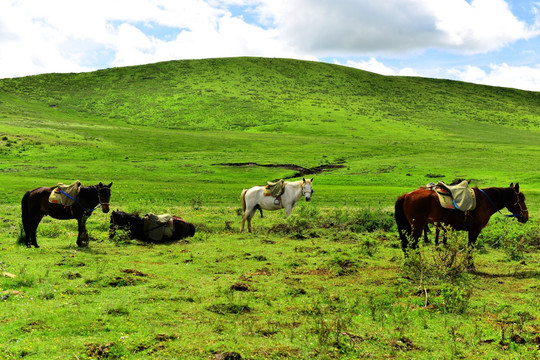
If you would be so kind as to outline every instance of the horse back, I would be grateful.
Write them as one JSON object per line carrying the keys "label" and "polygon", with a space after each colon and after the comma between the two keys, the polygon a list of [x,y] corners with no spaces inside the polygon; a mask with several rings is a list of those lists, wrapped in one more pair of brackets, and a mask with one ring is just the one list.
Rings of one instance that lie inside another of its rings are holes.
{"label": "horse back", "polygon": [[49,202],[49,198],[52,192],[55,187],[40,187],[27,192],[28,196],[25,195],[28,207],[29,214],[36,214],[40,212],[44,214],[52,217],[58,219],[71,219],[75,217],[72,207],[68,207],[58,204],[54,204]]}

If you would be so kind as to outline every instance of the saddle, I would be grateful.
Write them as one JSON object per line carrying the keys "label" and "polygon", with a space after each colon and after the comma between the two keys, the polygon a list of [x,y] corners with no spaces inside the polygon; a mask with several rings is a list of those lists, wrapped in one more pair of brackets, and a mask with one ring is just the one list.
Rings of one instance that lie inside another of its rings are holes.
{"label": "saddle", "polygon": [[[81,182],[77,179],[72,185],[66,185],[62,183],[58,183],[51,193],[49,197],[49,202],[54,204],[58,204],[66,206],[70,206],[76,201],[73,199],[77,199],[80,190]],[[66,196],[65,194],[70,195]]]}
{"label": "saddle", "polygon": [[158,215],[152,213],[148,213],[143,217],[144,223],[144,231],[147,235],[150,240],[155,241],[160,241],[164,238],[172,238],[174,231],[174,225],[173,218],[170,214],[166,214]]}
{"label": "saddle", "polygon": [[433,187],[437,194],[442,207],[449,209],[456,209],[465,212],[473,210],[476,208],[476,199],[475,194],[472,188],[470,188],[468,182],[465,180],[456,185],[448,185],[441,181]]}
{"label": "saddle", "polygon": [[272,196],[276,198],[278,198],[284,193],[285,189],[285,183],[283,179],[280,180],[276,182],[267,182],[267,184],[264,189],[264,195],[267,196]]}

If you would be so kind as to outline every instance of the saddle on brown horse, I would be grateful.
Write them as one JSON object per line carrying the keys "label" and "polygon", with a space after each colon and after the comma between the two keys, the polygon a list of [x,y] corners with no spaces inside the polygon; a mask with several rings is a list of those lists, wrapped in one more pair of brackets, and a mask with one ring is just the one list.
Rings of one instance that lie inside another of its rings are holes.
{"label": "saddle on brown horse", "polygon": [[437,193],[441,206],[448,209],[456,209],[465,212],[474,210],[476,207],[476,198],[473,189],[469,187],[468,181],[465,180],[455,185],[446,185],[443,181],[439,181],[432,189]]}
{"label": "saddle on brown horse", "polygon": [[170,214],[166,214],[158,215],[152,213],[148,213],[143,217],[144,221],[144,232],[147,234],[148,238],[154,241],[159,241],[164,238],[172,238],[174,231],[174,225],[173,218]]}
{"label": "saddle on brown horse", "polygon": [[49,202],[54,204],[58,204],[66,206],[71,206],[77,200],[75,200],[78,196],[80,190],[81,182],[77,179],[72,185],[66,185],[62,183],[58,183],[57,185],[51,193],[49,197]]}

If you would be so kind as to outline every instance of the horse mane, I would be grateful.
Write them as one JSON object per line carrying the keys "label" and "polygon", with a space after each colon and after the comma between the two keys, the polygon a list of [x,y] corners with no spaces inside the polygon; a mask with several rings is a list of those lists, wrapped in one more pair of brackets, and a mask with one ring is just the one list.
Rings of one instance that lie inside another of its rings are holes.
{"label": "horse mane", "polygon": [[[496,202],[499,202],[501,209],[506,207],[508,203],[514,201],[512,198],[513,195],[516,194],[514,188],[506,187],[491,187],[487,188],[482,189],[488,192],[491,199]],[[524,200],[524,194],[520,192],[518,196]],[[479,189],[478,186],[474,188]]]}

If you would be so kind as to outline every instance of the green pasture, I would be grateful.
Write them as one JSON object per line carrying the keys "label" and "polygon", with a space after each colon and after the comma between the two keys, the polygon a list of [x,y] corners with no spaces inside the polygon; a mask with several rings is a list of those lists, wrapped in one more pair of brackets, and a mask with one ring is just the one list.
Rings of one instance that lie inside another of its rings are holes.
{"label": "green pasture", "polygon": [[[340,66],[283,59],[233,58],[171,62],[77,74],[51,74],[0,81],[0,273],[0,310],[0,358],[61,359],[277,359],[281,358],[322,359],[373,359],[538,358],[540,342],[539,290],[540,286],[540,224],[537,219],[540,203],[540,93],[432,79],[381,76]],[[526,197],[531,221],[524,225],[496,214],[480,237],[474,255],[478,272],[469,274],[462,266],[464,234],[450,233],[449,247],[422,246],[420,254],[404,260],[393,221],[393,206],[397,196],[429,182],[450,181],[461,177],[480,187],[505,187],[518,181]],[[45,218],[38,229],[39,249],[27,249],[17,243],[21,232],[20,201],[26,190],[78,180],[85,185],[113,182],[111,208],[132,212],[176,213],[197,226],[196,236],[174,244],[154,245],[108,236],[109,214],[97,212],[87,221],[92,240],[88,248],[76,248],[77,222]],[[241,221],[240,192],[245,188],[281,178],[299,179],[284,164],[322,171],[303,175],[315,179],[312,202],[301,202],[288,220],[283,212],[268,212],[253,219],[254,234],[238,234]]]}

